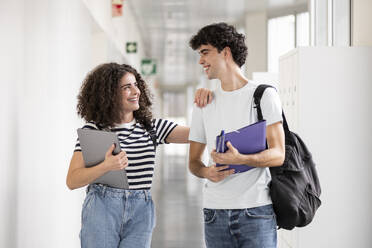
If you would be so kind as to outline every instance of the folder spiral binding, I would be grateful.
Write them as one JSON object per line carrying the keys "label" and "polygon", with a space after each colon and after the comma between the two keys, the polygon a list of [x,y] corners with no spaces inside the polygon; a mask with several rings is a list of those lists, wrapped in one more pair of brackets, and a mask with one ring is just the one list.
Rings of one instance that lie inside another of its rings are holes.
{"label": "folder spiral binding", "polygon": [[[226,145],[228,141],[242,154],[251,154],[258,153],[266,149],[266,121],[262,120],[234,131],[226,133],[222,129],[220,134],[216,138],[216,152],[221,153],[225,153],[228,149]],[[240,173],[245,172],[255,167],[247,165],[237,164],[230,164],[226,170],[230,169],[234,169],[236,173]],[[223,166],[223,164],[218,164],[217,162],[216,166]]]}

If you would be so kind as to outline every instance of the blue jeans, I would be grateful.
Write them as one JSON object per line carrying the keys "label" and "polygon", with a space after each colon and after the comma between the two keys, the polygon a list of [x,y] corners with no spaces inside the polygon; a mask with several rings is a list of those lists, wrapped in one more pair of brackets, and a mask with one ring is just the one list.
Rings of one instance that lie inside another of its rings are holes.
{"label": "blue jeans", "polygon": [[206,246],[209,248],[266,248],[276,248],[277,244],[276,218],[271,204],[264,206],[252,208],[227,210],[223,209],[203,209],[204,213],[204,226]]}
{"label": "blue jeans", "polygon": [[93,184],[88,187],[86,198],[83,204],[82,215],[82,225],[80,234],[81,248],[133,248],[149,248],[150,246],[153,229],[155,225],[155,220],[154,205],[151,196],[150,191],[146,190],[127,190],[112,188],[101,185]]}

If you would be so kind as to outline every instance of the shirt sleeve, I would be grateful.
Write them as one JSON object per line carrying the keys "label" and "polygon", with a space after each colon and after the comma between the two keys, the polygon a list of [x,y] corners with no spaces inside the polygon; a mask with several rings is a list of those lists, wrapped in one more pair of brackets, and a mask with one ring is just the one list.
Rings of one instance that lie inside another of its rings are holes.
{"label": "shirt sleeve", "polygon": [[261,107],[263,118],[264,119],[266,120],[266,124],[267,126],[275,123],[278,122],[282,121],[282,108],[280,98],[277,92],[274,88],[267,88],[264,92],[264,93],[261,100]]}
{"label": "shirt sleeve", "polygon": [[204,125],[203,117],[202,113],[202,109],[196,106],[196,104],[194,104],[192,115],[192,119],[189,136],[189,140],[205,144],[207,143],[206,135]]}
{"label": "shirt sleeve", "polygon": [[157,138],[157,143],[159,144],[163,144],[168,143],[165,141],[168,136],[177,125],[177,124],[171,121],[163,119],[155,119],[154,122]]}
{"label": "shirt sleeve", "polygon": [[[89,129],[98,130],[97,126],[93,123],[87,123],[81,128],[85,129]],[[77,138],[75,146],[74,152],[80,151],[81,153],[81,148],[79,138]]]}

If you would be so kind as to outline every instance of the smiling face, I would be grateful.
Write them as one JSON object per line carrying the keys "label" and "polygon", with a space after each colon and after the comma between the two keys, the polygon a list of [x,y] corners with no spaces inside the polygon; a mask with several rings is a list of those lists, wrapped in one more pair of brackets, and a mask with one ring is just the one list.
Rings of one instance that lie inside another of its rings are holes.
{"label": "smiling face", "polygon": [[134,75],[133,74],[128,72],[121,79],[119,87],[122,93],[123,109],[124,113],[130,113],[139,109],[139,98],[141,93],[138,87],[138,84]]}
{"label": "smiling face", "polygon": [[200,57],[199,64],[201,64],[209,80],[210,79],[214,79],[218,78],[225,66],[225,59],[224,54],[223,56],[224,50],[218,52],[217,48],[213,47],[214,46],[207,44],[209,45],[201,45],[198,50]]}

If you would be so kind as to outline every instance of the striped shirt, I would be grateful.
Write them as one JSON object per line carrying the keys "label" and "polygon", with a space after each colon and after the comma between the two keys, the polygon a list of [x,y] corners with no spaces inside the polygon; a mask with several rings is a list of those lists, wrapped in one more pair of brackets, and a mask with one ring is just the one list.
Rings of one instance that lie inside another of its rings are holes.
{"label": "striped shirt", "polygon": [[[138,123],[135,120],[130,123],[125,123],[110,129],[111,132],[115,132],[117,135],[120,143],[121,149],[126,152],[128,159],[128,166],[126,169],[129,185],[129,189],[143,190],[144,189],[151,189],[152,179],[154,173],[155,157],[155,149],[151,137],[142,124]],[[153,119],[152,123],[156,132],[157,140],[157,144],[164,144],[167,137],[177,125],[171,121],[160,119]],[[83,128],[88,129],[98,129],[94,123],[90,122],[84,125]],[[80,143],[78,139],[74,151],[81,151]]]}

